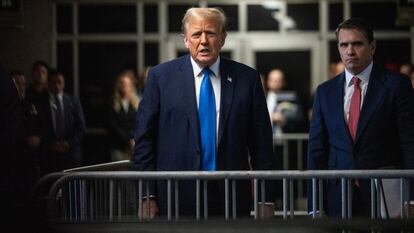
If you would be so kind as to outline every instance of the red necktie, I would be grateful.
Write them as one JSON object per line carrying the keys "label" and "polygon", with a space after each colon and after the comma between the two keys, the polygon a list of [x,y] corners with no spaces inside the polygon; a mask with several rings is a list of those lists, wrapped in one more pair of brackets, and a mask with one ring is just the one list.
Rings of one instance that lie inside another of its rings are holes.
{"label": "red necktie", "polygon": [[354,87],[354,91],[351,100],[349,112],[348,128],[352,138],[355,143],[355,140],[358,123],[358,121],[360,113],[361,95],[361,89],[359,85],[361,80],[357,77],[353,77],[352,80]]}

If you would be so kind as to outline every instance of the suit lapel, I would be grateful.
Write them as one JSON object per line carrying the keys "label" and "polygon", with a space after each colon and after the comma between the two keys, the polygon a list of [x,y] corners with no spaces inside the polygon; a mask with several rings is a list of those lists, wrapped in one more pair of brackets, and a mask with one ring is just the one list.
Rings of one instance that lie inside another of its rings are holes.
{"label": "suit lapel", "polygon": [[383,84],[385,77],[374,65],[371,73],[369,82],[367,92],[364,99],[358,123],[357,133],[356,138],[356,142],[357,142],[363,131],[366,127],[369,120],[382,100],[385,92],[385,88]]}
{"label": "suit lapel", "polygon": [[348,134],[350,142],[352,143],[352,139],[348,129],[347,123],[345,118],[344,107],[344,95],[345,89],[344,91],[345,81],[345,72],[343,72],[338,78],[336,85],[338,87],[332,90],[334,93],[333,92],[334,99],[332,109],[336,109],[337,110],[333,111],[335,115],[334,117],[337,119],[341,119],[340,124],[344,134]]}
{"label": "suit lapel", "polygon": [[227,121],[228,117],[230,111],[233,98],[234,87],[235,85],[236,79],[237,78],[232,76],[230,68],[228,62],[225,58],[221,57],[220,67],[221,85],[221,94],[220,113],[219,122],[218,141],[218,145],[221,145],[220,144]]}
{"label": "suit lapel", "polygon": [[[198,112],[196,99],[194,75],[189,54],[181,61],[183,61],[179,69],[180,75],[177,77],[183,77],[182,83],[183,85],[182,92],[183,90],[183,100],[185,103],[187,116],[188,116],[191,127],[197,142],[200,142],[199,137],[199,131]],[[197,143],[198,149],[201,146]]]}

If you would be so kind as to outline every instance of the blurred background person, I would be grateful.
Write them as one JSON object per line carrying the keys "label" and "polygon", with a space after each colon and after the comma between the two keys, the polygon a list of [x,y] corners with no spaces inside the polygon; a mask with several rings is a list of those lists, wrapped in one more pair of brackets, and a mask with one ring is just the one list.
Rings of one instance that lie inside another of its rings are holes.
{"label": "blurred background person", "polygon": [[23,125],[21,134],[22,136],[22,140],[20,145],[21,153],[24,163],[24,169],[22,169],[26,174],[27,179],[25,184],[29,189],[33,186],[36,181],[40,176],[40,156],[41,152],[40,141],[40,136],[42,129],[42,124],[40,118],[35,114],[31,111],[35,111],[36,107],[30,106],[34,103],[28,103],[26,96],[27,81],[26,77],[22,71],[18,70],[12,70],[10,74],[16,85],[17,90],[19,94],[20,99],[20,103],[22,111],[22,125]]}
{"label": "blurred background person", "polygon": [[48,85],[49,91],[49,97],[46,102],[43,102],[41,108],[45,115],[47,129],[46,134],[47,152],[45,153],[42,161],[44,172],[48,173],[52,172],[61,171],[65,169],[82,166],[81,141],[86,131],[83,113],[79,99],[64,92],[65,84],[65,79],[63,74],[56,70],[52,70],[49,75]]}
{"label": "blurred background person", "polygon": [[412,74],[413,70],[413,66],[409,63],[405,63],[401,64],[399,71],[402,75],[403,74],[410,76]]}
{"label": "blurred background person", "polygon": [[[126,70],[121,72],[116,79],[113,97],[111,103],[111,107],[109,111],[108,128],[110,139],[111,147],[110,151],[111,161],[130,160],[134,146],[135,119],[138,107],[140,102],[140,98],[137,93],[136,86],[136,79],[134,72],[131,70]],[[142,82],[137,86],[143,87],[143,78],[141,78]]]}
{"label": "blurred background person", "polygon": [[285,132],[297,132],[301,130],[304,122],[303,110],[296,92],[284,90],[285,84],[285,77],[283,71],[279,69],[274,69],[269,72],[267,79],[267,95],[266,100],[269,113],[273,128],[274,135],[279,135]]}

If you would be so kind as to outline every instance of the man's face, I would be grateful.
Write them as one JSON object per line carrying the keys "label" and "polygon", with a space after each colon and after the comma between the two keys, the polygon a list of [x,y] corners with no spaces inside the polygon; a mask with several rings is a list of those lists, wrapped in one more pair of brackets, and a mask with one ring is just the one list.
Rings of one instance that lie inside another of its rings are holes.
{"label": "man's face", "polygon": [[340,29],[338,36],[338,49],[343,63],[348,71],[354,75],[356,75],[363,71],[368,65],[372,62],[375,51],[375,41],[370,42],[369,44],[368,40],[361,31],[354,29]]}
{"label": "man's face", "polygon": [[189,51],[193,59],[200,65],[204,67],[211,66],[217,59],[219,55],[221,49],[224,44],[225,39],[220,26],[215,20],[198,18],[194,17],[186,23],[185,28],[184,42],[186,47]]}
{"label": "man's face", "polygon": [[33,80],[36,86],[37,85],[42,85],[46,86],[47,84],[48,72],[47,68],[41,65],[40,65],[36,67],[35,68],[33,71]]}
{"label": "man's face", "polygon": [[56,75],[49,77],[49,90],[52,94],[56,94],[61,93],[64,91],[65,84],[64,77],[61,75]]}
{"label": "man's face", "polygon": [[268,90],[274,92],[278,92],[282,90],[284,86],[284,75],[281,71],[277,70],[276,70],[269,72],[267,83]]}

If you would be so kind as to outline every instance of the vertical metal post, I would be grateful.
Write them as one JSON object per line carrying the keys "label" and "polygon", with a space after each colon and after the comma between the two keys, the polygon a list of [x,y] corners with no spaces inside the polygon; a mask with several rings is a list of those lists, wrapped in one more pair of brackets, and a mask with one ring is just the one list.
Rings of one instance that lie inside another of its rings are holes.
{"label": "vertical metal post", "polygon": [[196,181],[196,218],[198,222],[200,219],[200,181],[198,178]]}
{"label": "vertical metal post", "polygon": [[171,221],[172,217],[171,204],[171,193],[172,195],[171,188],[171,181],[169,178],[167,181],[167,213],[168,221]]}
{"label": "vertical metal post", "polygon": [[179,181],[175,180],[174,188],[175,206],[175,220],[178,220],[179,218],[179,191],[178,182]]}
{"label": "vertical metal post", "polygon": [[[94,217],[94,200],[93,196],[94,194],[94,190],[97,190],[92,186],[92,182],[90,181],[88,181],[89,185],[88,188],[89,186],[89,213],[90,219],[93,219]],[[93,180],[93,185],[95,185],[95,180]]]}
{"label": "vertical metal post", "polygon": [[290,205],[289,208],[290,214],[290,218],[293,219],[294,215],[294,195],[293,184],[293,180],[289,180],[289,201]]}
{"label": "vertical metal post", "polygon": [[143,213],[143,205],[142,200],[143,202],[143,196],[142,183],[143,183],[141,179],[139,179],[138,184],[138,205],[139,217],[139,221],[142,221],[143,217],[142,219]]}
{"label": "vertical metal post", "polygon": [[118,216],[118,220],[120,220],[122,215],[122,206],[121,208],[122,202],[122,196],[121,191],[122,181],[118,181],[116,184],[117,190],[117,202],[118,206],[117,208]]}
{"label": "vertical metal post", "polygon": [[145,198],[147,210],[147,220],[148,220],[152,219],[150,218],[151,214],[150,201],[150,196],[149,185],[149,181],[147,181],[146,184],[146,198]]}
{"label": "vertical metal post", "polygon": [[376,200],[375,202],[376,193],[374,179],[371,178],[370,180],[371,188],[371,219],[375,219],[376,217],[376,205],[375,207]]}
{"label": "vertical metal post", "polygon": [[255,178],[253,182],[254,198],[254,218],[257,219],[258,219],[258,180],[256,179]]}
{"label": "vertical metal post", "polygon": [[376,197],[376,201],[377,217],[379,219],[381,219],[381,194],[379,182],[378,177],[376,180],[375,178],[376,190],[377,190],[376,195],[377,193]]}
{"label": "vertical metal post", "polygon": [[207,182],[209,181],[205,180],[203,182],[203,197],[204,213],[204,219],[207,220],[208,218],[208,189]]}
{"label": "vertical metal post", "polygon": [[228,220],[229,218],[229,180],[227,179],[225,179],[225,219]]}
{"label": "vertical metal post", "polygon": [[347,195],[346,188],[346,178],[341,178],[341,186],[342,208],[341,207],[342,212],[341,217],[342,215],[342,219],[346,219],[346,212],[347,202],[346,193]]}
{"label": "vertical metal post", "polygon": [[406,213],[404,204],[406,200],[405,199],[405,182],[404,178],[400,178],[400,203],[401,201],[400,206],[401,210],[400,215],[401,215],[401,219],[404,219],[406,215],[404,214]]}
{"label": "vertical metal post", "polygon": [[315,219],[317,215],[317,180],[316,178],[312,178],[312,218]]}
{"label": "vertical metal post", "polygon": [[237,208],[236,204],[237,206],[236,197],[236,181],[234,180],[232,180],[232,216],[234,221],[237,217]]}
{"label": "vertical metal post", "polygon": [[[68,189],[68,193],[69,209],[69,220],[72,221],[73,221],[73,213],[72,206],[73,208],[72,194],[73,196],[72,191],[72,181],[69,181],[68,186],[69,186]],[[64,193],[63,195],[64,191],[65,190],[61,189],[62,194],[62,198],[64,201]]]}
{"label": "vertical metal post", "polygon": [[287,219],[287,211],[288,199],[287,201],[288,197],[288,190],[287,185],[288,187],[287,180],[286,178],[283,178],[283,205],[282,203],[283,207],[283,219]]}
{"label": "vertical metal post", "polygon": [[262,218],[264,218],[265,208],[264,209],[266,200],[265,195],[265,180],[261,180],[261,205],[260,212],[261,212],[260,214]]}
{"label": "vertical metal post", "polygon": [[115,181],[111,180],[109,182],[109,220],[112,221],[113,219],[113,213],[114,197],[114,182]]}
{"label": "vertical metal post", "polygon": [[348,179],[347,182],[347,218],[350,219],[352,218],[352,180]]}

